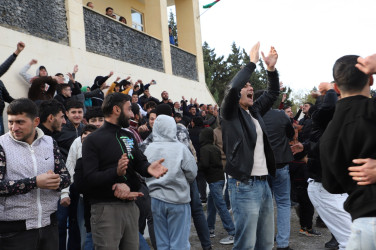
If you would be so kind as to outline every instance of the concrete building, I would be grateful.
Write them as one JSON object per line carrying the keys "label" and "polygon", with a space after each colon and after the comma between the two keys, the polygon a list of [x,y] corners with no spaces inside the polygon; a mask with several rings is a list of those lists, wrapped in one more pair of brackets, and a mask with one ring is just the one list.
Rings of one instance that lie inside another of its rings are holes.
{"label": "concrete building", "polygon": [[[153,96],[160,98],[160,93],[164,90],[168,91],[173,101],[179,101],[183,95],[188,99],[192,97],[197,97],[200,103],[214,103],[213,98],[207,88],[205,82],[200,25],[198,0],[91,0],[94,6],[93,10],[86,6],[87,1],[77,0],[43,0],[11,1],[2,1],[0,8],[0,61],[4,60],[14,51],[18,41],[25,41],[26,47],[8,72],[2,78],[11,95],[15,98],[27,96],[28,85],[18,74],[19,70],[32,59],[38,59],[38,65],[45,65],[50,76],[60,72],[64,73],[71,72],[75,64],[79,64],[79,71],[75,78],[85,86],[91,86],[96,75],[106,75],[113,69],[114,75],[107,81],[108,85],[119,75],[122,79],[129,76],[135,81],[140,78],[146,83],[153,79],[157,80],[157,85],[151,87],[150,91]],[[167,8],[175,4],[179,42],[179,47],[170,44],[168,27]],[[117,20],[105,15],[105,7],[112,7],[117,17],[124,16],[127,21],[126,25]],[[29,71],[33,75],[38,67],[34,64]]]}

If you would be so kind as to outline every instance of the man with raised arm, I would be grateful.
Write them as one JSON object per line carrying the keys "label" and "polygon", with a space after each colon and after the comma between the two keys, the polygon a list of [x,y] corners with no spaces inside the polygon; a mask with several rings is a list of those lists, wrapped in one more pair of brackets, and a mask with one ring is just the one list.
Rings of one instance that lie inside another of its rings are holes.
{"label": "man with raised arm", "polygon": [[250,53],[251,62],[238,72],[227,87],[221,111],[224,149],[227,160],[225,171],[229,176],[229,187],[231,204],[235,223],[235,237],[233,249],[272,249],[274,244],[274,214],[272,196],[267,180],[268,175],[275,175],[276,169],[274,155],[266,134],[266,128],[262,117],[272,106],[279,94],[279,78],[275,67],[278,57],[276,50],[272,46],[267,57],[262,53],[267,69],[269,85],[267,91],[254,102],[253,97],[253,89],[249,80],[256,67],[256,64],[259,60],[259,42],[252,49]]}

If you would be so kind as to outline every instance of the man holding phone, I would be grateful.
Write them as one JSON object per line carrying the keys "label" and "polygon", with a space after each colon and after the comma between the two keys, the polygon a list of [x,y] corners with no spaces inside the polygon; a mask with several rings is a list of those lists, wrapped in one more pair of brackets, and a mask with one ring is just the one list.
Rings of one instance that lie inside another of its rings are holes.
{"label": "man holding phone", "polygon": [[139,243],[138,224],[139,210],[134,201],[138,197],[144,194],[137,192],[141,185],[136,172],[145,177],[153,176],[158,178],[164,175],[168,170],[161,164],[165,159],[161,159],[151,163],[149,163],[143,153],[140,151],[133,135],[130,131],[123,129],[129,127],[129,120],[132,114],[131,107],[131,97],[120,93],[112,93],[105,98],[102,106],[105,122],[103,126],[89,135],[83,143],[83,175],[86,182],[86,187],[89,191],[87,195],[91,205],[91,223],[92,235],[95,248],[100,250],[109,249],[139,249]]}

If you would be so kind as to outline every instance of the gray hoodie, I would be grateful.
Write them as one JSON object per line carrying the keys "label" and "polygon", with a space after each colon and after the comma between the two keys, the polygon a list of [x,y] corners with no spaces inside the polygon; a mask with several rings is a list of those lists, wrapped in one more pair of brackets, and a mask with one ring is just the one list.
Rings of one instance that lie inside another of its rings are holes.
{"label": "gray hoodie", "polygon": [[197,166],[194,157],[186,146],[177,140],[176,133],[176,123],[172,117],[164,115],[159,115],[154,123],[152,135],[153,135],[153,141],[146,149],[144,153],[147,156],[149,163],[163,158],[166,160],[162,163],[168,170],[167,174],[159,179],[153,178],[147,178],[146,181],[150,192],[150,196],[156,199],[166,202],[176,204],[184,204],[190,202],[190,188],[189,183],[193,182],[197,174]]}

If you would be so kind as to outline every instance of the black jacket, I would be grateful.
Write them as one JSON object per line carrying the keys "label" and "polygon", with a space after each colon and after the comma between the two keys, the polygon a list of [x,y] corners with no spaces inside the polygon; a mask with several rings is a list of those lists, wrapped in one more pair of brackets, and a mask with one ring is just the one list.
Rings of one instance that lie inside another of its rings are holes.
{"label": "black jacket", "polygon": [[201,132],[203,128],[198,126],[196,126],[192,128],[189,128],[189,136],[195,149],[197,158],[197,162],[200,162],[200,144],[199,137]]}
{"label": "black jacket", "polygon": [[[225,96],[222,104],[221,113],[224,151],[226,155],[227,161],[225,171],[233,177],[243,182],[247,182],[250,178],[254,161],[254,150],[257,136],[255,126],[249,114],[239,106],[240,95],[240,91],[249,80],[256,67],[255,63],[250,63],[239,71],[229,84],[226,90]],[[249,109],[253,117],[258,120],[264,133],[263,137],[264,141],[264,148],[269,174],[274,176],[276,172],[274,155],[266,134],[266,128],[264,123],[262,117],[272,106],[279,94],[279,79],[277,71],[273,72],[268,72],[269,87],[267,92],[260,96]]]}
{"label": "black jacket", "polygon": [[320,153],[320,139],[333,116],[337,99],[337,93],[333,90],[329,90],[326,94],[318,106],[316,103],[316,107],[313,107],[312,120],[312,124],[310,136],[309,141],[303,144],[304,148],[308,150],[308,164],[307,162],[309,178],[311,178],[318,182],[321,182],[322,170],[321,172]]}
{"label": "black jacket", "polygon": [[0,110],[1,116],[5,107],[5,102],[9,103],[13,101],[14,99],[15,98],[11,97],[4,84],[0,79]]}
{"label": "black jacket", "polygon": [[[115,197],[112,188],[113,184],[118,183],[125,183],[129,186],[131,191],[138,191],[140,187],[140,182],[136,172],[145,177],[151,177],[146,170],[150,164],[147,159],[139,149],[136,140],[131,132],[123,129],[119,126],[109,123],[105,121],[104,125],[86,137],[82,145],[83,153],[82,159],[83,163],[83,176],[89,190],[88,195],[91,203],[106,202],[124,202]],[[128,154],[129,160],[127,171],[125,176],[117,176],[117,168],[118,162],[124,152]]]}
{"label": "black jacket", "polygon": [[8,57],[0,66],[0,77],[7,72],[7,71],[16,59],[17,57],[17,55],[13,53],[13,54]]}
{"label": "black jacket", "polygon": [[[102,90],[100,90],[95,96],[91,96],[92,100],[92,106],[101,106],[103,102],[104,98],[104,94]],[[100,89],[100,88],[105,81],[110,77],[108,76],[97,76],[94,81],[94,83],[91,88],[91,92],[92,91],[96,89]]]}
{"label": "black jacket", "polygon": [[200,154],[201,156],[199,164],[198,163],[199,170],[203,172],[205,176],[205,178],[208,183],[212,183],[217,182],[224,179],[224,173],[221,158],[221,154],[220,150],[217,146],[213,144],[214,142],[214,133],[212,128],[204,128],[201,132],[199,137],[200,145]]}
{"label": "black jacket", "polygon": [[271,109],[263,116],[263,120],[265,124],[267,131],[269,142],[273,150],[276,163],[278,168],[279,166],[284,165],[294,159],[289,143],[289,142],[293,137],[295,133],[294,129],[291,123],[289,118],[284,111],[280,110]]}
{"label": "black jacket", "polygon": [[58,144],[64,159],[67,159],[68,154],[71,146],[73,142],[77,137],[81,136],[84,125],[84,124],[81,123],[76,129],[73,124],[67,119],[65,124],[63,124],[61,132],[55,135],[55,138]]}
{"label": "black jacket", "polygon": [[298,135],[298,141],[300,142],[304,142],[309,139],[310,135],[312,122],[311,118],[307,115],[306,115],[298,122],[300,123],[298,124],[303,126],[301,131]]}
{"label": "black jacket", "polygon": [[322,183],[325,189],[332,193],[348,193],[349,196],[344,204],[345,210],[351,214],[353,220],[362,217],[376,217],[376,184],[360,186],[349,175],[348,167],[353,166],[352,160],[359,158],[371,158],[376,159],[376,100],[368,98],[364,96],[359,95],[340,99],[337,103],[333,118],[329,124],[321,139],[320,147],[322,170]]}

